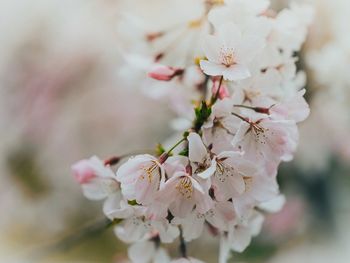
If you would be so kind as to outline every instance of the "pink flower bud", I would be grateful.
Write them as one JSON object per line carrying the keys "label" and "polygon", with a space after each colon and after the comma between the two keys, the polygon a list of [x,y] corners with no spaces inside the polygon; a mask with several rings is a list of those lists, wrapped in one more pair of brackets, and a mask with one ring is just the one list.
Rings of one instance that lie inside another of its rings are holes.
{"label": "pink flower bud", "polygon": [[[221,86],[219,91],[218,98],[221,100],[225,98],[230,96],[227,86],[223,83],[221,83]],[[220,81],[219,80],[215,80],[213,81],[212,92],[214,96],[215,96],[218,90],[220,83]]]}
{"label": "pink flower bud", "polygon": [[72,171],[75,178],[80,184],[84,184],[87,183],[92,179],[96,177],[95,171],[94,170],[91,166],[89,161],[85,159],[79,161],[72,166]]}
{"label": "pink flower bud", "polygon": [[162,65],[158,64],[159,65],[155,65],[148,74],[148,76],[154,79],[162,81],[169,81],[174,77],[183,73],[183,71],[182,69],[178,69],[167,66]]}

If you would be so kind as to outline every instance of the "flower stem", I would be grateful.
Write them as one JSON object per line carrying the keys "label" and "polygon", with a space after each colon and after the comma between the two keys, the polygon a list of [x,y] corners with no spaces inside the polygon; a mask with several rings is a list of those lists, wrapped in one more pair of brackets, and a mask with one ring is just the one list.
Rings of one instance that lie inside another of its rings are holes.
{"label": "flower stem", "polygon": [[223,80],[223,76],[221,76],[219,83],[218,89],[217,90],[215,94],[212,98],[211,101],[211,105],[213,105],[217,100],[219,96],[221,87],[222,85]]}
{"label": "flower stem", "polygon": [[167,155],[170,155],[173,150],[183,142],[186,140],[186,137],[184,137],[179,141],[172,147],[167,151]]}
{"label": "flower stem", "polygon": [[183,236],[183,231],[181,227],[179,228],[180,230],[180,238],[179,236],[180,242],[179,251],[181,256],[184,258],[187,258],[187,248],[186,243]]}

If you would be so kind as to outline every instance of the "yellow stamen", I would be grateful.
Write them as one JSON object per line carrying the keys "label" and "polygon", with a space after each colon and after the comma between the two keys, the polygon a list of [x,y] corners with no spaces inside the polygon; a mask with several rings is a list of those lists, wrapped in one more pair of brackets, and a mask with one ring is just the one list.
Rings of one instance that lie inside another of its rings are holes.
{"label": "yellow stamen", "polygon": [[176,188],[182,196],[186,197],[188,199],[192,198],[193,190],[191,179],[187,177],[182,177],[179,182],[176,186]]}

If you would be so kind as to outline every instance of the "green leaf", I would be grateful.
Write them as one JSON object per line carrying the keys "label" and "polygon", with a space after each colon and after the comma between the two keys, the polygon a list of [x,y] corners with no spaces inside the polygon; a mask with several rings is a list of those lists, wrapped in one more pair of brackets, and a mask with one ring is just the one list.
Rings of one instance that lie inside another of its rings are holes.
{"label": "green leaf", "polygon": [[208,119],[212,112],[211,107],[209,107],[205,101],[202,101],[201,105],[196,108],[195,107],[195,112],[196,118],[194,122],[194,129],[197,131],[199,131],[202,126],[207,119]]}

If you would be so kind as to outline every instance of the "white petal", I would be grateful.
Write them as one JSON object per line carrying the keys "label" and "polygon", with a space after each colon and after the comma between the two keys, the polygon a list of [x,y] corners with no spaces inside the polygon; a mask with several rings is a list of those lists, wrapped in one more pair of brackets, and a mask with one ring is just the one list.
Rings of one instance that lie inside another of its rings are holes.
{"label": "white petal", "polygon": [[210,35],[206,35],[204,41],[203,46],[203,50],[205,54],[209,61],[216,63],[220,63],[220,49],[222,44],[218,37]]}
{"label": "white petal", "polygon": [[264,39],[258,37],[252,36],[247,36],[242,39],[242,41],[235,51],[236,51],[235,55],[238,63],[247,64],[252,61],[257,54],[264,48],[265,44],[265,43]]}
{"label": "white petal", "polygon": [[217,164],[217,163],[215,159],[212,159],[211,164],[211,166],[209,168],[202,172],[198,174],[198,176],[204,179],[207,179],[212,176],[215,172],[217,167],[216,168]]}
{"label": "white petal", "polygon": [[265,211],[272,213],[276,213],[280,211],[283,207],[286,201],[285,197],[284,195],[280,195],[273,199],[267,202],[262,202],[264,203],[259,204],[259,208],[263,209]]}
{"label": "white petal", "polygon": [[230,239],[232,249],[237,252],[243,252],[251,242],[251,235],[249,229],[248,229],[244,227],[237,227],[234,231]]}
{"label": "white petal", "polygon": [[196,133],[191,132],[188,136],[187,138],[189,145],[189,158],[192,162],[196,162],[201,163],[205,160],[208,154],[207,151],[206,147],[204,145],[202,140],[200,136]]}
{"label": "white petal", "polygon": [[250,126],[247,122],[243,121],[241,121],[241,124],[235,136],[234,137],[232,142],[233,146],[237,146],[238,143],[243,140],[246,134],[246,133]]}
{"label": "white petal", "polygon": [[152,263],[170,263],[171,260],[168,254],[165,249],[161,248],[158,248],[158,249],[154,257],[154,262]]}
{"label": "white petal", "polygon": [[222,236],[221,235],[220,242],[219,259],[218,263],[227,263],[227,262],[230,257],[230,244],[228,242],[226,237]]}
{"label": "white petal", "polygon": [[234,48],[240,44],[242,37],[241,31],[236,24],[235,24],[231,22],[230,23],[226,23],[222,25],[218,28],[218,34],[221,39],[226,47],[230,47]]}
{"label": "white petal", "polygon": [[225,66],[220,64],[216,64],[216,63],[205,60],[201,60],[200,62],[200,66],[204,73],[211,76],[219,76],[223,75],[223,71],[224,72],[226,68]]}
{"label": "white petal", "polygon": [[137,242],[131,245],[128,250],[128,255],[130,259],[133,263],[150,263],[156,251],[155,244],[151,241],[145,241],[143,242]]}
{"label": "white petal", "polygon": [[222,74],[225,80],[236,81],[245,79],[250,77],[251,75],[251,74],[248,68],[245,66],[239,64],[235,64],[225,69]]}

